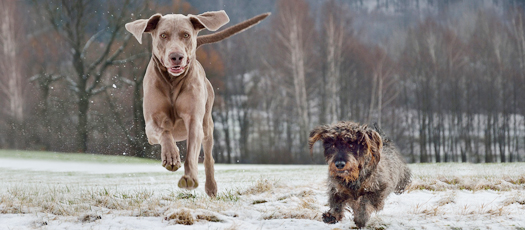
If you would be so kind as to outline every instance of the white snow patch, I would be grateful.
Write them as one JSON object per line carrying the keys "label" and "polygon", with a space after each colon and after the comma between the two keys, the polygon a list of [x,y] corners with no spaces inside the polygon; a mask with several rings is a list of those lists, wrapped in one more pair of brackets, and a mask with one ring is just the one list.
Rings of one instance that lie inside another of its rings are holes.
{"label": "white snow patch", "polygon": [[[215,176],[219,187],[219,199],[209,199],[204,192],[205,179],[203,166],[199,165],[199,188],[191,192],[180,190],[176,185],[184,170],[173,173],[166,171],[160,164],[123,164],[67,162],[0,158],[0,214],[0,229],[216,229],[347,229],[355,227],[350,213],[340,222],[334,225],[327,225],[321,221],[321,214],[328,209],[327,203],[326,184],[327,167],[323,165],[310,166],[300,165],[227,165],[217,164]],[[367,227],[374,229],[525,229],[525,197],[523,185],[518,189],[501,191],[487,190],[474,191],[451,189],[440,191],[412,190],[400,195],[390,195],[387,199],[383,210],[372,215]],[[446,164],[432,165],[409,165],[414,174],[414,180],[430,180],[453,176],[479,178],[521,177],[525,175],[525,164],[486,165]],[[194,221],[193,225],[182,225],[166,217],[183,209],[189,210]]]}

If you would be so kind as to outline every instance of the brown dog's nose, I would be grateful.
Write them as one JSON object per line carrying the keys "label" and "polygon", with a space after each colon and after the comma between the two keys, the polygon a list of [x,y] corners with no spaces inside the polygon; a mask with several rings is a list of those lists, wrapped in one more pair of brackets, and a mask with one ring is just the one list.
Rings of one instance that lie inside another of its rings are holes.
{"label": "brown dog's nose", "polygon": [[346,163],[343,161],[337,161],[336,160],[335,165],[338,169],[341,169],[345,167]]}
{"label": "brown dog's nose", "polygon": [[169,56],[170,59],[174,65],[179,65],[181,64],[183,59],[184,59],[184,54],[180,53],[171,53]]}

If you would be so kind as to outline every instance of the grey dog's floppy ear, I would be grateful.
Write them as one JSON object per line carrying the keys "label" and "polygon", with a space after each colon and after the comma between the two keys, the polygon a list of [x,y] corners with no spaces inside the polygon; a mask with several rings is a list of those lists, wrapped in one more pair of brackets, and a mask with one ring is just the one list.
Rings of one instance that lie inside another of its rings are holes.
{"label": "grey dog's floppy ear", "polygon": [[223,9],[222,11],[213,11],[207,12],[197,15],[188,15],[193,25],[196,30],[201,30],[205,28],[211,31],[215,31],[230,21],[229,17],[228,16]]}
{"label": "grey dog's floppy ear", "polygon": [[146,32],[150,32],[156,28],[159,21],[162,16],[161,14],[155,14],[148,19],[141,19],[133,21],[134,22],[126,23],[125,26],[126,30],[133,34],[140,44],[142,44],[142,34]]}

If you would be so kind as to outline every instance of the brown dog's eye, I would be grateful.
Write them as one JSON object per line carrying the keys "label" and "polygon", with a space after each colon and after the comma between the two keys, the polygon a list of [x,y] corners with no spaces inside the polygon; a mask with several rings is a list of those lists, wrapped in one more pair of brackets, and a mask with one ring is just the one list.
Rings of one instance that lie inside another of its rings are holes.
{"label": "brown dog's eye", "polygon": [[189,38],[189,34],[186,33],[184,34],[183,35],[184,38]]}
{"label": "brown dog's eye", "polygon": [[161,38],[166,39],[167,37],[167,35],[163,33],[163,34],[160,35]]}
{"label": "brown dog's eye", "polygon": [[330,142],[326,142],[328,143],[324,143],[323,146],[325,149],[329,149],[335,147],[335,144],[334,144]]}

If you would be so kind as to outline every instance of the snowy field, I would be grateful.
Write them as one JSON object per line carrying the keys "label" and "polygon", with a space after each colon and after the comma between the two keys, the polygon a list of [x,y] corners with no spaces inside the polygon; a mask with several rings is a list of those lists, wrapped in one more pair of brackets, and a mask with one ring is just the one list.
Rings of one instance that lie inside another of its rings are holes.
{"label": "snowy field", "polygon": [[[333,225],[324,224],[321,220],[321,214],[328,209],[326,190],[327,167],[322,165],[311,166],[271,165],[216,165],[216,178],[220,193],[216,199],[207,198],[203,189],[204,173],[202,165],[198,168],[201,187],[191,192],[180,190],[176,185],[184,169],[171,173],[161,167],[160,162],[133,158],[92,155],[17,152],[2,150],[0,156],[0,229],[199,229],[347,229],[356,228],[349,212],[343,221]],[[525,164],[418,164],[409,166],[413,172],[413,183],[406,193],[388,197],[384,210],[373,215],[368,224],[367,229],[525,229]]]}

